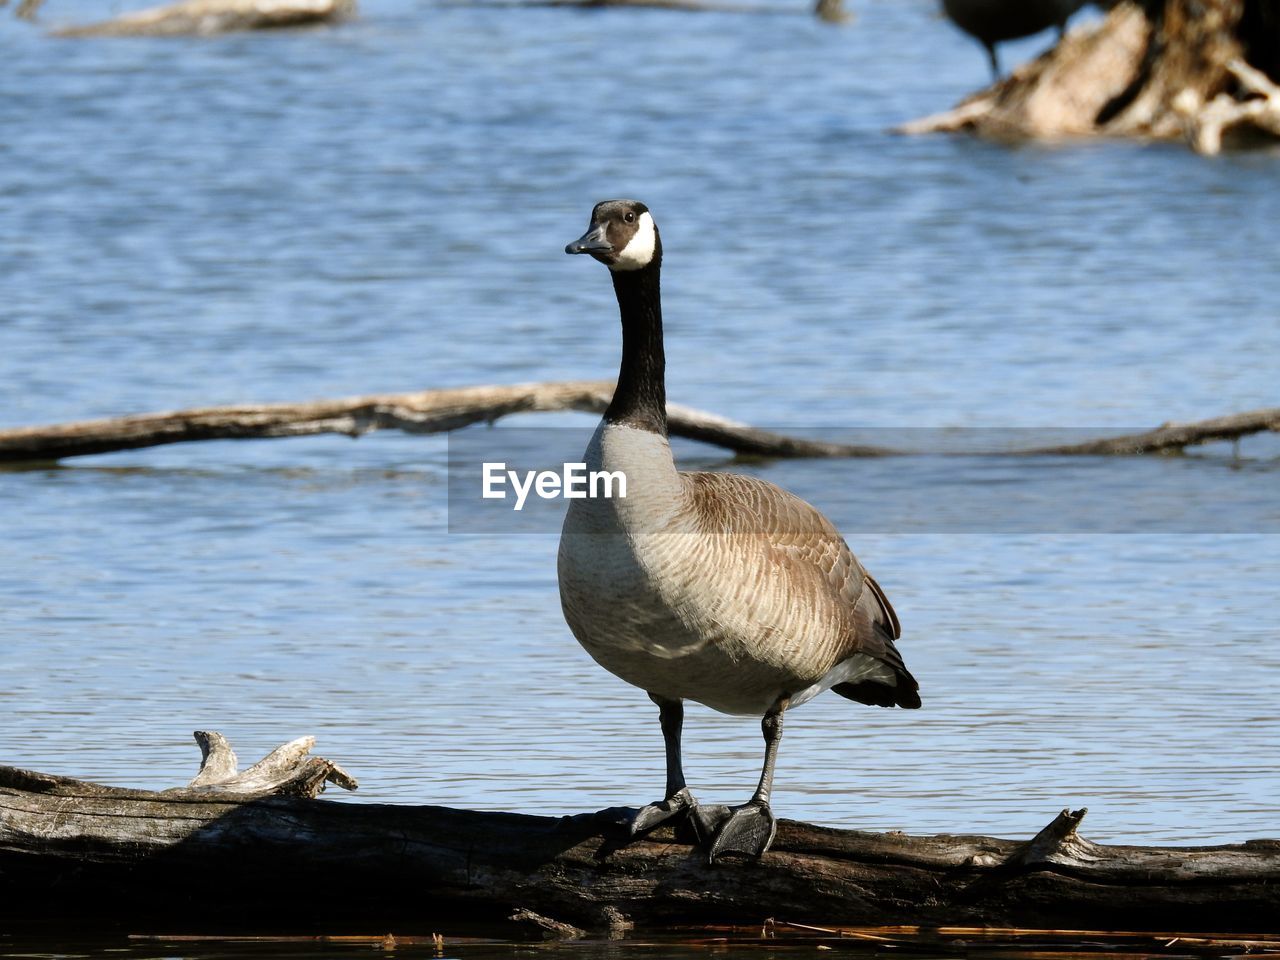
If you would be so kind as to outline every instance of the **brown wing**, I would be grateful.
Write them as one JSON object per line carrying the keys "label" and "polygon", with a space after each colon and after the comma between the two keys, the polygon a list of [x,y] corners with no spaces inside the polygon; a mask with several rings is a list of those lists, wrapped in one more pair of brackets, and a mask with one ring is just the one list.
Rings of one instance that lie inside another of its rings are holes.
{"label": "brown wing", "polygon": [[839,621],[830,637],[834,646],[823,659],[835,664],[860,653],[871,657],[888,667],[879,677],[835,685],[832,690],[850,699],[881,706],[919,707],[918,684],[910,674],[894,642],[902,635],[898,617],[880,585],[867,573],[831,522],[811,504],[766,481],[744,475],[711,473],[686,473],[701,525],[706,532],[744,537],[753,549],[767,550],[769,564],[776,567],[795,591],[813,591],[812,602]]}

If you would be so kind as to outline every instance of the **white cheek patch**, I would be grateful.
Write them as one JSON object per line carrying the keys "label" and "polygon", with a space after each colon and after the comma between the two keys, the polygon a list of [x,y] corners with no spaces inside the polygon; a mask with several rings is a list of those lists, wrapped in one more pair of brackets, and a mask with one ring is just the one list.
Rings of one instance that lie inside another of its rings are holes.
{"label": "white cheek patch", "polygon": [[646,266],[652,261],[656,246],[656,234],[654,220],[648,212],[643,212],[639,218],[635,234],[624,249],[618,254],[616,262],[610,265],[610,269],[627,271],[640,269]]}

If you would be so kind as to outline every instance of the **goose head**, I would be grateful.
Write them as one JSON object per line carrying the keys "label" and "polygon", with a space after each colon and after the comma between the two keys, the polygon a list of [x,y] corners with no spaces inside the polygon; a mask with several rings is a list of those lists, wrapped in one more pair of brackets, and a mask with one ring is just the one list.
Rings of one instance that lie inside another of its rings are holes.
{"label": "goose head", "polygon": [[583,236],[565,247],[567,254],[588,254],[606,265],[614,272],[640,270],[661,260],[661,246],[656,225],[647,207],[642,203],[632,200],[611,200],[598,203],[593,209],[589,228]]}

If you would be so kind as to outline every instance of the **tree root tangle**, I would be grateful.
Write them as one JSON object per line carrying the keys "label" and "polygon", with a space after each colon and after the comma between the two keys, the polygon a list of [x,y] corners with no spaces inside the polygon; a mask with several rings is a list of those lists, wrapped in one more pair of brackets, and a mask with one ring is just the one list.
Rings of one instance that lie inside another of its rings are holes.
{"label": "tree root tangle", "polygon": [[999,140],[1050,140],[1090,136],[1186,141],[1199,154],[1214,155],[1226,147],[1276,142],[1280,130],[1280,3],[1273,0],[1129,0],[1115,7],[1101,23],[1072,31],[1054,48],[947,112],[906,123],[898,131],[909,134],[964,131]]}

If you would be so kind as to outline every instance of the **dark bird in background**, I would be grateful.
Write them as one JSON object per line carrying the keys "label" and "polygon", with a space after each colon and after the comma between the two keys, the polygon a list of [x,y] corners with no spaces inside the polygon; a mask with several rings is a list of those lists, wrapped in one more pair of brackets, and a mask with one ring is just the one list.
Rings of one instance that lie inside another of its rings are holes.
{"label": "dark bird in background", "polygon": [[[996,45],[1001,42],[1031,36],[1051,27],[1056,27],[1061,41],[1069,18],[1092,0],[943,0],[943,8],[946,15],[955,25],[979,41],[987,50],[995,79],[999,80],[1001,73]],[[1094,4],[1104,9],[1114,6],[1118,0],[1093,0]]]}

